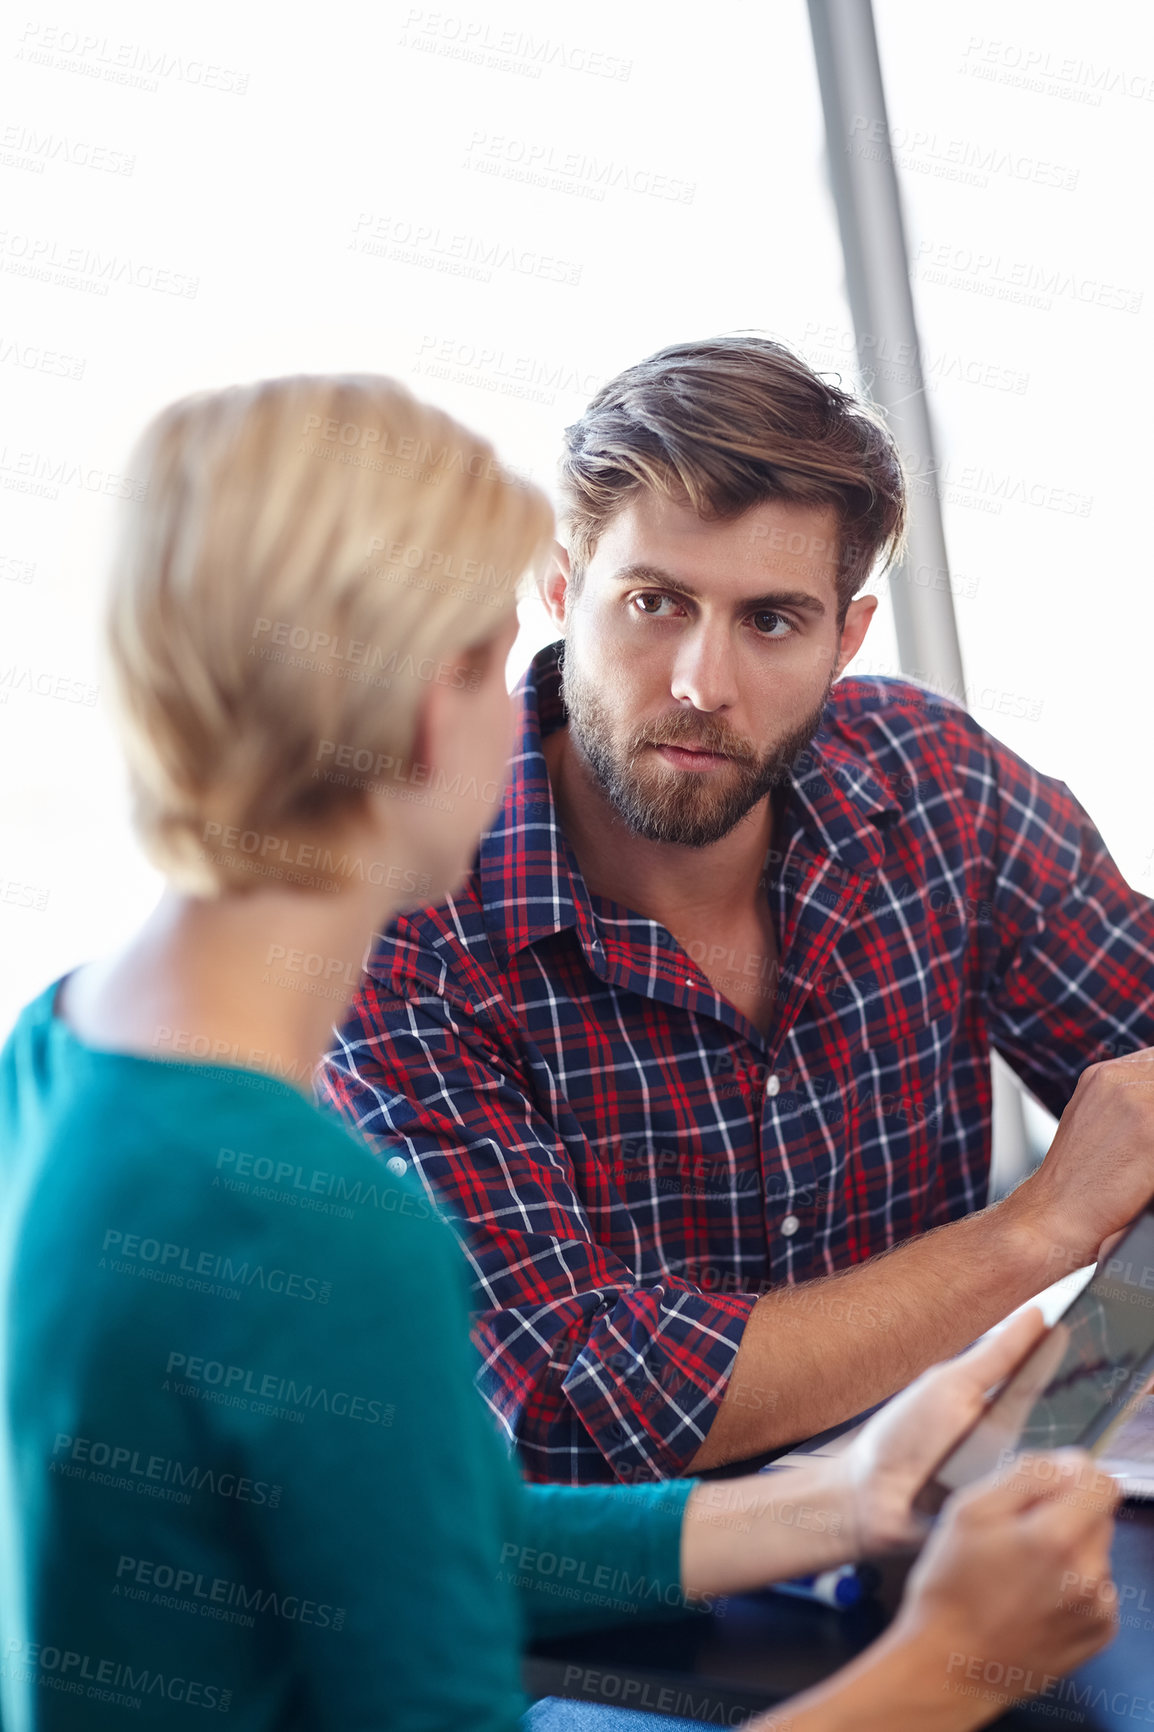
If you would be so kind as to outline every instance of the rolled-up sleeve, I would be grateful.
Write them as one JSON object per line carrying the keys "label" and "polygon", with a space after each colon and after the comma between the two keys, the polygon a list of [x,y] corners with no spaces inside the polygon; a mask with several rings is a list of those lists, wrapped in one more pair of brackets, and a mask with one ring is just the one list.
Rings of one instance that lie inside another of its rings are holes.
{"label": "rolled-up sleeve", "polygon": [[553,1099],[546,1114],[512,1055],[497,1047],[466,1008],[434,993],[400,995],[369,977],[318,1082],[318,1094],[384,1155],[406,1154],[462,1241],[474,1280],[474,1338],[482,1359],[478,1385],[519,1451],[528,1478],[557,1484],[590,1479],[587,1439],[597,1446],[605,1480],[640,1481],[682,1475],[707,1434],[720,1405],[755,1296],[741,1293],[707,1293],[680,1277],[642,1278],[637,1234],[620,1229],[630,1218],[562,1098]]}

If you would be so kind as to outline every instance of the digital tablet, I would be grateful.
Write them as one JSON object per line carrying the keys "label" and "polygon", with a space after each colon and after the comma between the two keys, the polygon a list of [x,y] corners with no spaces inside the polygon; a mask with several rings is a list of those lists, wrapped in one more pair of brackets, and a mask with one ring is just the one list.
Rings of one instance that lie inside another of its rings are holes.
{"label": "digital tablet", "polygon": [[1034,1452],[1076,1445],[1096,1456],[1106,1454],[1117,1431],[1147,1390],[1154,1367],[1154,1198],[1086,1284],[1001,1387],[977,1421],[936,1468],[916,1500],[917,1509],[935,1515],[950,1493],[1005,1465],[1021,1450]]}

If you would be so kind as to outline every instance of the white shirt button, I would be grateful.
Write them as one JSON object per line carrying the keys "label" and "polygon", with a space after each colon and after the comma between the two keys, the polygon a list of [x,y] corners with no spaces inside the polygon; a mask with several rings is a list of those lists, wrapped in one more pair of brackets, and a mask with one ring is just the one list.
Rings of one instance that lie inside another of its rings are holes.
{"label": "white shirt button", "polygon": [[796,1215],[790,1214],[785,1217],[780,1224],[780,1231],[783,1236],[791,1237],[797,1232],[800,1225],[799,1219]]}
{"label": "white shirt button", "polygon": [[693,989],[694,985],[694,981],[691,979],[687,979],[683,982],[686,989]]}
{"label": "white shirt button", "polygon": [[395,1175],[399,1175],[403,1174],[407,1171],[408,1163],[406,1159],[399,1155],[393,1155],[386,1161],[386,1170]]}
{"label": "white shirt button", "polygon": [[780,1078],[775,1074],[771,1074],[768,1079],[766,1085],[766,1094],[770,1097],[776,1097],[780,1090]]}

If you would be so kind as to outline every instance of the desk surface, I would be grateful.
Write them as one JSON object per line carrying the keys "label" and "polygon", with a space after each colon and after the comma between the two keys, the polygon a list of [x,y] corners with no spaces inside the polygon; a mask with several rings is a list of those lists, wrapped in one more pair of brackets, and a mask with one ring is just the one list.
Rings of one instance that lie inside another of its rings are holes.
{"label": "desk surface", "polygon": [[[897,1579],[880,1599],[845,1612],[771,1593],[734,1597],[715,1613],[661,1623],[621,1626],[537,1646],[526,1661],[526,1688],[536,1697],[551,1695],[605,1702],[732,1726],[830,1675],[860,1652],[885,1627],[900,1588]],[[1136,1728],[1154,1724],[1154,1504],[1127,1503],[1119,1512],[1113,1555],[1114,1576],[1119,1590],[1121,1626],[1114,1642],[1045,1698],[1012,1710],[994,1723],[1000,1728]]]}

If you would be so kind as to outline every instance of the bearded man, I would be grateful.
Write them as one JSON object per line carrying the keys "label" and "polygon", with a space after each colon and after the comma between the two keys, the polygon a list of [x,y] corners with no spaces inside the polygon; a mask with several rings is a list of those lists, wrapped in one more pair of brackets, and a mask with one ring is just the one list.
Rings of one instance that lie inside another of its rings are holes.
{"label": "bearded man", "polygon": [[[319,1094],[395,1162],[411,1165],[462,1238],[473,1274],[482,1389],[533,1479],[570,1483],[672,1477],[763,1455],[871,1407],[1068,1270],[1090,1261],[1154,1190],[1154,902],[1131,890],[1069,788],[1035,771],[955,705],[910,679],[840,677],[861,645],[877,600],[858,592],[901,546],[905,486],[893,442],[873,412],[775,342],[742,337],[669,347],[610,381],[567,435],[561,471],[564,543],[541,591],[559,640],[536,655],[519,688],[519,732],[503,806],[462,895],[401,917],[373,949],[357,1001],[320,1078]],[[989,1205],[992,1045],[1061,1123],[1045,1163],[1009,1196]]]}

